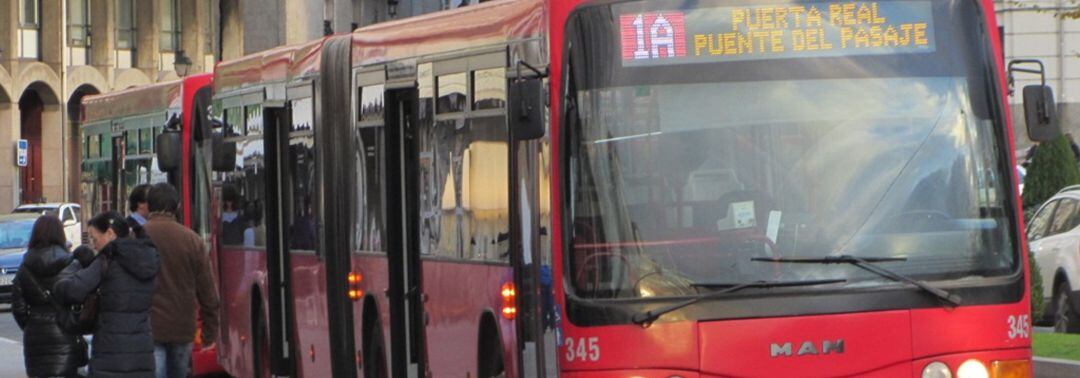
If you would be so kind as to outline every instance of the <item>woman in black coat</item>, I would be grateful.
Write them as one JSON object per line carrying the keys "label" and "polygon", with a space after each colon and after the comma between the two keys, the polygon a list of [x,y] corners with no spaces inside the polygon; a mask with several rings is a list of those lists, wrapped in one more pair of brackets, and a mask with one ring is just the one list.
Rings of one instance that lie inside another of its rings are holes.
{"label": "woman in black coat", "polygon": [[60,328],[56,320],[59,305],[48,293],[53,284],[69,275],[65,269],[74,264],[79,264],[67,250],[63,227],[56,216],[46,215],[37,219],[32,230],[28,251],[13,281],[12,292],[12,312],[17,323],[23,331],[24,361],[27,375],[33,377],[77,377],[77,369],[87,363],[87,346],[81,335],[69,334]]}
{"label": "woman in black coat", "polygon": [[154,347],[150,324],[150,311],[156,276],[159,268],[159,257],[150,239],[137,239],[130,236],[130,229],[122,216],[115,212],[108,212],[94,217],[89,223],[89,232],[95,247],[99,251],[97,257],[85,268],[75,271],[71,277],[61,280],[54,285],[54,296],[69,304],[83,303],[90,294],[100,288],[100,294],[97,304],[98,314],[93,334],[90,364],[91,377],[154,377]]}

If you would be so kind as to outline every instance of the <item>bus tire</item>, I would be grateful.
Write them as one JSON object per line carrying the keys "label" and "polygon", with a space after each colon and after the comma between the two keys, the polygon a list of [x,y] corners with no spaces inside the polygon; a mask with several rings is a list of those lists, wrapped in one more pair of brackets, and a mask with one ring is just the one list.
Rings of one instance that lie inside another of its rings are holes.
{"label": "bus tire", "polygon": [[263,314],[260,297],[257,292],[253,294],[254,302],[251,309],[252,313],[252,343],[251,341],[253,367],[252,372],[254,377],[261,378],[270,376],[269,344],[267,326],[266,320]]}
{"label": "bus tire", "polygon": [[504,378],[506,374],[503,354],[504,350],[499,334],[494,323],[490,316],[485,316],[481,322],[481,327],[478,350],[478,361],[477,378]]}
{"label": "bus tire", "polygon": [[1072,301],[1069,297],[1070,285],[1066,282],[1060,282],[1055,290],[1054,305],[1055,312],[1054,321],[1054,331],[1058,333],[1080,333],[1080,314],[1074,311]]}
{"label": "bus tire", "polygon": [[365,334],[370,336],[365,337],[363,348],[363,374],[364,378],[385,378],[389,377],[384,344],[381,327],[373,323]]}

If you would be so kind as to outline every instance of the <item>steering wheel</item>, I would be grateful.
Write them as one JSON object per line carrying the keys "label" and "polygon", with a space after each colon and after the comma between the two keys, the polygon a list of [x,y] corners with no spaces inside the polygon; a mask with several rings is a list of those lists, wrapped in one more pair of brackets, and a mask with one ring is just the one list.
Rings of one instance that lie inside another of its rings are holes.
{"label": "steering wheel", "polygon": [[[630,281],[635,283],[639,281],[636,272],[630,268],[632,266],[629,258],[625,255],[621,253],[609,252],[602,252],[589,255],[584,260],[578,270],[574,281],[585,285],[584,276],[591,264],[595,266],[601,257],[617,257],[623,262],[624,266],[623,270],[628,270],[632,277]],[[593,291],[599,288],[601,279],[599,274],[595,274],[595,280],[591,283]],[[599,273],[599,269],[596,271]]]}

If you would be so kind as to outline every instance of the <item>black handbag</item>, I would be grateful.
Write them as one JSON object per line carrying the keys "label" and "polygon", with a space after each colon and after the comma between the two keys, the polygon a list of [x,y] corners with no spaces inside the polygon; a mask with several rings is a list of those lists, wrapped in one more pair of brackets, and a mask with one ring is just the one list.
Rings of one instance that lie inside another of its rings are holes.
{"label": "black handbag", "polygon": [[32,273],[28,271],[26,273],[31,282],[46,300],[53,305],[57,312],[56,321],[59,327],[66,332],[70,334],[81,335],[89,334],[93,332],[96,323],[98,312],[98,305],[101,294],[101,285],[103,282],[105,273],[108,267],[108,259],[103,256],[99,256],[102,260],[102,279],[99,283],[98,287],[90,293],[81,305],[75,305],[65,306],[54,300],[50,290],[42,288]]}

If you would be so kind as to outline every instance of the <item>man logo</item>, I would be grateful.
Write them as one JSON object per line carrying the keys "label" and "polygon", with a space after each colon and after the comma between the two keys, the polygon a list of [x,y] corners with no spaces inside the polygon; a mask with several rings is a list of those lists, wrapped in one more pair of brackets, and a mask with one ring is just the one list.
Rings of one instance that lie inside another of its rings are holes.
{"label": "man logo", "polygon": [[781,344],[777,343],[772,343],[770,347],[770,353],[772,358],[797,356],[814,355],[840,354],[844,353],[844,342],[841,338],[834,341],[827,340],[823,341],[822,340],[820,350],[815,342],[805,341],[801,343],[797,352],[793,352],[793,343],[790,342]]}

